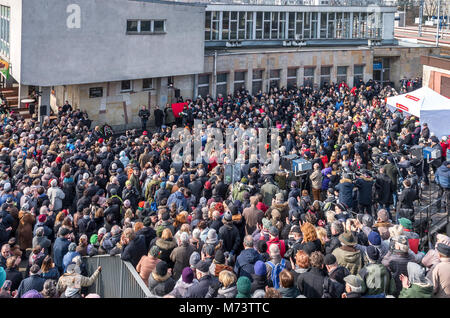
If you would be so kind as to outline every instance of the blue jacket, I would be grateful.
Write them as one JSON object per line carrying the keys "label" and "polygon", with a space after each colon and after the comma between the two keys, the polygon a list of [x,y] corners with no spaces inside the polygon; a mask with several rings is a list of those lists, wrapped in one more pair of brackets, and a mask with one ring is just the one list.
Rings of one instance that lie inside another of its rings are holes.
{"label": "blue jacket", "polygon": [[176,192],[170,195],[167,202],[167,206],[170,207],[172,203],[176,203],[177,208],[178,210],[181,205],[185,211],[186,210],[188,209],[187,201],[183,194],[179,191],[176,191]]}
{"label": "blue jacket", "polygon": [[66,253],[63,258],[63,268],[64,272],[65,272],[68,265],[72,262],[73,258],[80,255],[78,252],[74,251],[70,251]]}
{"label": "blue jacket", "polygon": [[245,249],[241,252],[237,258],[234,268],[235,273],[236,273],[238,278],[242,276],[245,276],[252,280],[252,274],[254,274],[254,264],[259,260],[264,261],[261,255],[254,249],[250,248],[251,249]]}
{"label": "blue jacket", "polygon": [[436,174],[436,181],[439,185],[443,187],[443,188],[450,189],[450,170],[447,166],[443,164],[437,169]]}
{"label": "blue jacket", "polygon": [[55,265],[59,270],[61,272],[63,272],[64,267],[63,266],[63,259],[65,255],[68,251],[68,246],[69,246],[71,242],[65,238],[58,237],[55,241],[53,248],[53,257]]}
{"label": "blue jacket", "polygon": [[353,190],[354,186],[350,179],[342,179],[339,184],[334,187],[339,191],[339,202],[346,204],[350,209],[353,205]]}

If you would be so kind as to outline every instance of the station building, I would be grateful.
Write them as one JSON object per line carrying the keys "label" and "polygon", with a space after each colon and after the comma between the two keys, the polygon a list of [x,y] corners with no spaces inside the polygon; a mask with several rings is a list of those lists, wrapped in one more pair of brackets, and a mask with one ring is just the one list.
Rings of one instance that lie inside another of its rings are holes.
{"label": "station building", "polygon": [[270,86],[286,87],[294,84],[300,86],[308,83],[319,89],[324,82],[345,82],[350,86],[360,78],[366,81],[372,78],[397,87],[402,76],[412,77],[421,76],[421,56],[440,53],[438,48],[398,41],[394,38],[394,21],[396,9],[391,1],[377,0],[283,0],[187,0],[183,2],[156,0],[0,0],[0,50],[1,86],[17,87],[19,101],[35,90],[42,92],[39,102],[55,109],[67,100],[76,108],[86,109],[94,124],[107,123],[119,129],[135,127],[140,122],[137,114],[140,105],[145,105],[151,110],[176,101],[180,95],[185,99],[208,94],[213,96],[230,94],[243,86],[251,92],[266,91]]}

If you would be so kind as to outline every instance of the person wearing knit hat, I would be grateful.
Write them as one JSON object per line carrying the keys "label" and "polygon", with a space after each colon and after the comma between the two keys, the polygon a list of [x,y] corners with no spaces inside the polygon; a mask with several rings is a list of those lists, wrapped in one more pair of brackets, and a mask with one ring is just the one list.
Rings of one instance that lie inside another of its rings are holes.
{"label": "person wearing knit hat", "polygon": [[192,268],[188,267],[185,267],[182,272],[181,277],[181,279],[177,281],[175,286],[173,290],[168,294],[176,298],[186,298],[187,291],[192,287],[198,284],[198,281],[194,278],[195,274]]}
{"label": "person wearing knit hat", "polygon": [[217,245],[218,241],[218,236],[215,229],[209,229],[208,234],[207,232],[207,237],[205,241],[206,244]]}
{"label": "person wearing knit hat", "polygon": [[190,255],[189,262],[190,267],[195,269],[196,264],[200,261],[200,254],[198,252],[194,252]]}
{"label": "person wearing knit hat", "polygon": [[450,269],[450,246],[444,243],[438,243],[436,249],[439,255],[440,262],[434,267],[432,274],[432,279],[434,287],[433,294],[434,298],[450,298],[450,281],[449,277]]}
{"label": "person wearing knit hat", "polygon": [[249,278],[245,276],[241,276],[237,281],[237,283],[236,283],[238,294],[237,292],[236,298],[251,298],[251,282]]}
{"label": "person wearing knit hat", "polygon": [[[429,269],[431,269],[440,262],[439,253],[437,249],[437,247],[439,243],[443,243],[445,245],[450,246],[450,239],[447,235],[438,233],[436,236],[436,242],[434,248],[435,249],[430,249],[422,259],[421,261],[423,265],[427,267]],[[429,270],[429,272],[428,277],[431,279],[432,270]]]}
{"label": "person wearing knit hat", "polygon": [[412,230],[413,229],[413,225],[411,221],[412,220],[410,220],[406,218],[400,218],[398,221],[400,225],[401,225],[405,228],[404,229]]}
{"label": "person wearing knit hat", "polygon": [[344,278],[344,280],[346,283],[345,289],[345,293],[343,293],[342,298],[361,298],[361,296],[364,291],[363,281],[362,280],[359,276],[355,275],[349,275]]}
{"label": "person wearing knit hat", "polygon": [[160,261],[156,266],[149,277],[148,284],[149,289],[154,295],[162,297],[172,291],[175,286],[176,282],[171,276],[171,271],[168,267],[168,264],[164,261]]}

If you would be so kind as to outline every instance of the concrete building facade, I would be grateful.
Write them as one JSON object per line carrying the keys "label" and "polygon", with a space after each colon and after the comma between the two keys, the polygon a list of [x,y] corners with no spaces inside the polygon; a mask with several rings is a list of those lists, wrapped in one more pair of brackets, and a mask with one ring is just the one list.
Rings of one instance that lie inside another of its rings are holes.
{"label": "concrete building facade", "polygon": [[339,6],[323,2],[288,1],[286,5],[269,0],[259,1],[244,1],[226,0],[207,2],[199,0],[190,0],[186,2],[155,0],[0,0],[0,5],[6,8],[0,16],[5,22],[0,25],[2,30],[0,58],[8,64],[8,80],[5,85],[19,84],[19,98],[26,98],[32,89],[41,91],[40,105],[50,105],[54,111],[67,100],[75,107],[86,110],[95,124],[108,123],[120,129],[136,127],[139,122],[137,114],[141,105],[147,106],[153,115],[153,109],[176,101],[180,95],[185,99],[208,95],[229,94],[243,86],[251,92],[266,91],[269,87],[310,84],[318,88],[325,82],[339,82],[344,80],[351,86],[358,77],[366,81],[371,78],[396,85],[402,76],[414,77],[421,75],[420,56],[438,53],[439,49],[411,44],[399,44],[394,38],[394,14],[397,9],[381,0],[372,0],[367,3],[357,0],[343,0]]}

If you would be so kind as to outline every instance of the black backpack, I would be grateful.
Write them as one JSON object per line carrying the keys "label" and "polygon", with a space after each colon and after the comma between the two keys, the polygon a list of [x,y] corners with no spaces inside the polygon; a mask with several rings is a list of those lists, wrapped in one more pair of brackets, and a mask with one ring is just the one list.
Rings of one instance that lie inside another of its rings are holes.
{"label": "black backpack", "polygon": [[323,293],[322,298],[341,298],[342,293],[345,291],[345,286],[342,284],[331,278],[327,276],[327,277],[324,278],[323,287]]}

